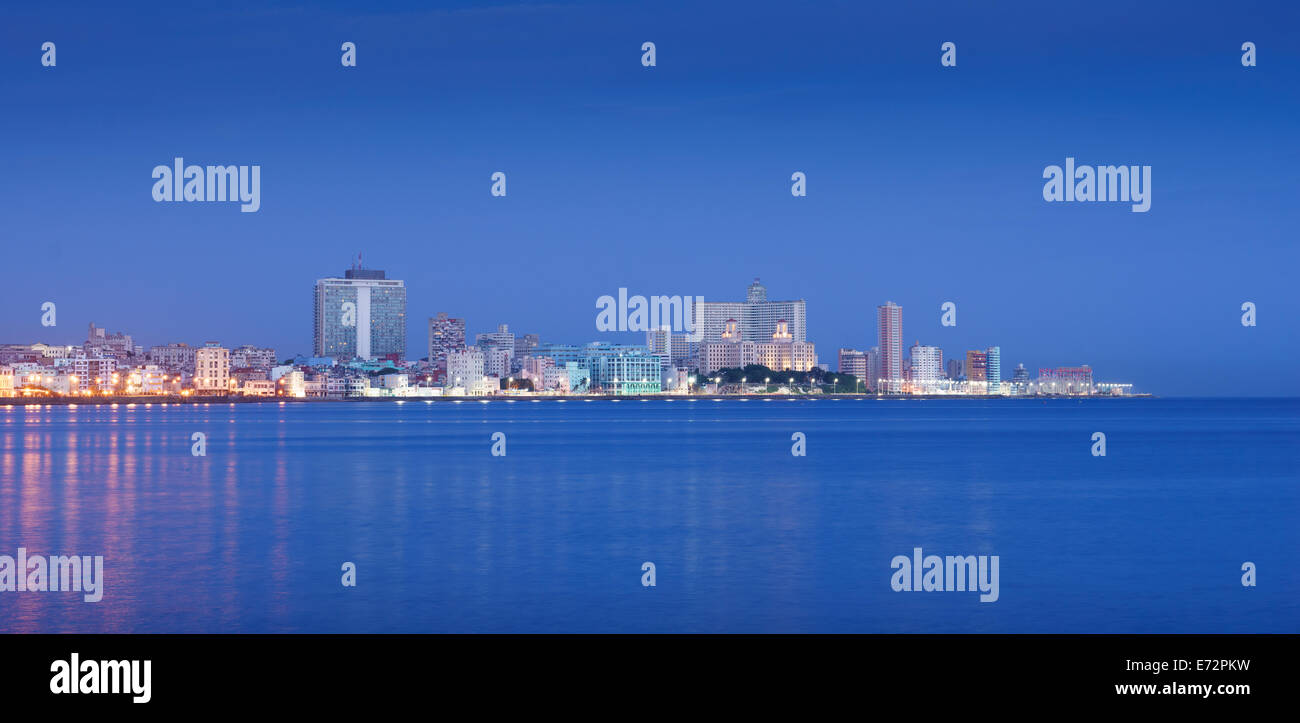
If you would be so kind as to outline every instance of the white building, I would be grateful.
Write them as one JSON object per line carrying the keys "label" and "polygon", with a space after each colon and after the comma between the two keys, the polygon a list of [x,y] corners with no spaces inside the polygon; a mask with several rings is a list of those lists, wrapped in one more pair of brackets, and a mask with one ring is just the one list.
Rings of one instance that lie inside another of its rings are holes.
{"label": "white building", "polygon": [[919,387],[923,389],[933,387],[946,378],[941,347],[920,345],[918,340],[910,350],[912,382],[914,388]]}
{"label": "white building", "polygon": [[195,356],[194,388],[199,393],[223,393],[229,391],[230,351],[215,342],[208,342],[204,347],[197,350]]}
{"label": "white building", "polygon": [[733,320],[740,322],[741,340],[762,343],[769,341],[776,330],[778,321],[787,321],[791,341],[806,342],[806,302],[802,300],[780,301],[768,301],[766,288],[756,278],[747,290],[747,299],[743,302],[701,302],[693,305],[694,331],[697,338],[704,343],[721,341],[728,321]]}
{"label": "white building", "polygon": [[460,387],[466,387],[484,375],[485,367],[485,361],[483,352],[475,347],[449,351],[447,355],[447,386]]}
{"label": "white building", "polygon": [[267,370],[275,366],[277,362],[274,349],[268,348],[260,348],[249,345],[243,345],[231,351],[230,362],[232,368],[250,368]]}

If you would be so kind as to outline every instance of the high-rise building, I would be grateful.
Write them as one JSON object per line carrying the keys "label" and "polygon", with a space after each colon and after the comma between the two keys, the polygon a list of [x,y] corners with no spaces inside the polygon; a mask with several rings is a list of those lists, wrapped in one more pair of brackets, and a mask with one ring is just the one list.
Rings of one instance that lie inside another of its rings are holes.
{"label": "high-rise building", "polygon": [[509,331],[507,324],[499,324],[496,332],[488,333],[481,333],[476,335],[476,346],[483,351],[486,365],[487,374],[494,374],[504,378],[513,370],[514,366],[516,343],[516,335]]}
{"label": "high-rise building", "polygon": [[900,391],[903,377],[902,320],[902,312],[901,307],[888,300],[884,305],[878,306],[878,329],[880,356],[880,384],[884,388],[877,391],[894,392]]}
{"label": "high-rise building", "polygon": [[838,362],[837,369],[840,374],[849,374],[864,382],[867,378],[867,356],[863,351],[845,348],[841,348],[838,353]]}
{"label": "high-rise building", "polygon": [[746,302],[700,302],[692,305],[692,314],[694,321],[694,335],[700,343],[721,341],[724,328],[728,320],[737,320],[744,341],[765,342],[771,341],[779,321],[785,321],[792,341],[806,342],[806,300],[768,301],[766,289],[756,277],[754,281],[747,289]]}
{"label": "high-rise building", "polygon": [[946,372],[948,379],[956,381],[965,376],[965,363],[964,359],[949,359],[946,363]]}
{"label": "high-rise building", "polygon": [[966,357],[965,369],[966,377],[969,382],[986,382],[987,378],[986,374],[987,370],[987,352],[978,350],[968,350]]}
{"label": "high-rise building", "polygon": [[874,391],[879,391],[879,381],[882,376],[881,359],[881,355],[879,347],[874,347],[864,353],[866,360],[867,378],[867,389]]}
{"label": "high-rise building", "polygon": [[447,354],[452,350],[465,348],[465,320],[461,318],[451,318],[446,312],[439,312],[436,316],[428,319],[428,362],[437,369],[443,371],[447,371]]}
{"label": "high-rise building", "polygon": [[1000,350],[999,346],[988,347],[985,353],[986,365],[986,370],[987,390],[989,394],[995,394],[1000,393],[1001,387]]}
{"label": "high-rise building", "polygon": [[942,362],[942,352],[939,346],[921,346],[918,340],[910,350],[911,366],[911,380],[915,386],[923,387],[935,385],[945,377]]}
{"label": "high-rise building", "polygon": [[229,392],[230,368],[230,351],[222,347],[216,342],[208,342],[205,346],[196,350],[195,372],[193,381],[195,390],[200,393],[220,393]]}
{"label": "high-rise building", "polygon": [[406,353],[406,289],[403,281],[386,279],[384,270],[362,269],[359,263],[346,271],[343,278],[334,277],[317,280],[315,288],[314,332],[314,356],[350,360],[354,358],[371,359],[393,355],[402,358]]}

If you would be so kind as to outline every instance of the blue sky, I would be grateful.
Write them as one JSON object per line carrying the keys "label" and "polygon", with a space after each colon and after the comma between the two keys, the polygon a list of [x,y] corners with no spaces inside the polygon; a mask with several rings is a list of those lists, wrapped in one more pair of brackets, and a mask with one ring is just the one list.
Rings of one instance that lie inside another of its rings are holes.
{"label": "blue sky", "polygon": [[[467,318],[471,336],[504,323],[554,342],[636,341],[595,330],[596,297],[618,293],[703,295],[708,300],[741,299],[751,278],[761,276],[772,297],[808,300],[809,337],[832,365],[837,347],[874,345],[876,305],[890,299],[904,306],[904,341],[941,345],[947,357],[1000,344],[1004,369],[1090,363],[1099,377],[1167,395],[1300,393],[1288,362],[1300,356],[1296,333],[1298,72],[1300,9],[1287,2],[1090,3],[1074,9],[1038,3],[656,2],[625,3],[317,3],[314,9],[279,3],[177,3],[120,10],[93,3],[7,3],[0,29],[1,238],[7,271],[0,287],[0,341],[80,343],[90,321],[142,341],[273,345],[282,356],[311,352],[311,289],[315,278],[339,274],[356,254],[408,283],[410,355],[423,356],[426,318],[441,310]],[[261,164],[262,204],[259,213],[241,214],[235,204],[153,203],[151,169],[178,156],[198,164]],[[1081,163],[1152,165],[1153,202],[1144,215],[1123,204],[1044,203],[1042,169],[1069,156]],[[43,301],[58,303],[58,328],[39,326]],[[958,303],[958,327],[939,326],[942,302]],[[488,194],[493,171],[508,173],[508,197]],[[957,43],[957,68],[940,67],[940,44]],[[339,65],[344,40],[358,44],[357,68]],[[1258,327],[1240,325],[1242,301],[1258,304]],[[808,175],[808,197],[789,195],[794,170]],[[1240,45],[1256,42],[1259,66],[1242,68]],[[58,66],[40,67],[40,45],[56,42]],[[658,66],[639,64],[644,41],[656,42]]]}

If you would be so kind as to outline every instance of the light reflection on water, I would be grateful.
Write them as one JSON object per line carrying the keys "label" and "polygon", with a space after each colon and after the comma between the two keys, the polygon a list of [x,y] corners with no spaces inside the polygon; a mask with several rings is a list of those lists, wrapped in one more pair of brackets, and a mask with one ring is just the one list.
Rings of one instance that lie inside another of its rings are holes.
{"label": "light reflection on water", "polygon": [[[1295,632],[1300,619],[1298,578],[1279,575],[1242,595],[1239,564],[1248,558],[1264,570],[1298,569],[1297,411],[1295,400],[1146,400],[1049,403],[951,400],[928,403],[647,404],[421,404],[26,406],[0,412],[0,553],[104,555],[105,601],[88,605],[75,593],[0,593],[0,631],[842,631]],[[961,593],[922,595],[890,592],[888,560],[919,545],[936,554],[1002,555],[1002,600],[986,606]],[[1090,457],[1090,434],[1107,430],[1109,457]],[[658,587],[642,589],[640,564],[648,559],[658,566]],[[358,588],[339,585],[343,561],[358,563]],[[490,435],[508,433],[508,457],[490,457]],[[808,435],[808,457],[789,455],[793,431]],[[207,434],[207,457],[191,457],[191,433]]]}

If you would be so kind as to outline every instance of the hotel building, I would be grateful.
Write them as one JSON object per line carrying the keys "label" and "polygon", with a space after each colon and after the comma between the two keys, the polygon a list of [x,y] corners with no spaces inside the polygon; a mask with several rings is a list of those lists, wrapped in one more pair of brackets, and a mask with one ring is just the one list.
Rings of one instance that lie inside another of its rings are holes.
{"label": "hotel building", "polygon": [[815,347],[812,343],[794,340],[785,320],[777,320],[769,341],[759,342],[744,339],[743,326],[737,319],[726,319],[720,341],[700,343],[699,371],[706,375],[723,368],[740,368],[754,363],[776,371],[808,371],[817,366]]}
{"label": "hotel building", "polygon": [[332,277],[318,280],[315,287],[314,320],[314,356],[348,360],[356,358],[367,359],[395,355],[399,358],[405,356],[406,338],[406,289],[403,281],[386,279],[384,270],[362,269],[359,264],[345,271],[344,278]]}
{"label": "hotel building", "polygon": [[701,343],[720,342],[728,320],[737,320],[743,335],[742,341],[767,342],[777,330],[777,321],[785,321],[792,340],[796,342],[806,342],[806,300],[768,301],[766,287],[756,278],[748,288],[746,302],[701,302],[693,305],[694,336]]}

